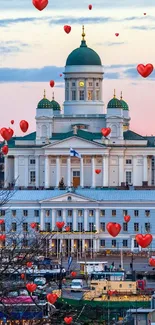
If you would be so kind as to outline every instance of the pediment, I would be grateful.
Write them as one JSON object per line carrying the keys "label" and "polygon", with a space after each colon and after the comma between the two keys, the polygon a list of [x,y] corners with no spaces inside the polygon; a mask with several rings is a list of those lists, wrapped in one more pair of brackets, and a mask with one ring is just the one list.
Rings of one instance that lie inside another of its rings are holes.
{"label": "pediment", "polygon": [[90,202],[95,201],[96,203],[96,200],[89,199],[80,195],[78,195],[73,193],[67,192],[69,193],[66,193],[62,195],[49,199],[51,198],[49,198],[45,200],[40,201],[40,203],[46,203],[63,202],[73,203],[76,202]]}
{"label": "pediment", "polygon": [[53,143],[44,147],[46,150],[46,148],[50,148],[54,149],[54,148],[58,149],[62,148],[74,148],[76,151],[76,148],[84,148],[88,149],[103,148],[104,145],[96,142],[97,143],[88,140],[82,139],[78,137],[74,137],[73,135],[73,137],[65,139],[60,141],[56,141]]}

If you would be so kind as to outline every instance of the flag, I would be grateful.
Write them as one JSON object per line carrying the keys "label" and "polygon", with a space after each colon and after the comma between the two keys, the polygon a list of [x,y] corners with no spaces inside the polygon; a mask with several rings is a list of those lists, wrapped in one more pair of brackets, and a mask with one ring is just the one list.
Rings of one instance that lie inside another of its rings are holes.
{"label": "flag", "polygon": [[68,269],[69,269],[72,263],[73,258],[72,257],[71,255],[68,259]]}
{"label": "flag", "polygon": [[81,158],[81,154],[80,154],[76,151],[74,149],[70,148],[70,156],[74,157]]}

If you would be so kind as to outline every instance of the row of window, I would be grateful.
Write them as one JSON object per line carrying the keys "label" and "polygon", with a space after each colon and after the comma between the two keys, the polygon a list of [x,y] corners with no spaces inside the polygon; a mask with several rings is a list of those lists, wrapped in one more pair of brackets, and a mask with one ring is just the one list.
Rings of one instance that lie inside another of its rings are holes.
{"label": "row of window", "polygon": [[[116,239],[112,239],[111,243],[111,247],[114,248],[118,248],[119,250],[120,246],[120,242],[119,241],[118,243]],[[129,247],[128,242],[129,241],[125,239],[123,240],[122,241],[122,247],[126,248]],[[105,239],[101,239],[100,242],[100,247],[106,247],[106,241]],[[138,248],[138,245],[136,240],[134,240],[134,248]]]}
{"label": "row of window", "polygon": [[[92,217],[95,216],[95,210],[89,210],[88,212],[88,216]],[[84,210],[77,210],[77,214],[80,218],[81,217],[84,215]],[[64,210],[57,210],[56,212],[56,216],[58,217],[62,217],[62,211]],[[34,210],[34,217],[39,217],[40,213],[40,210]],[[105,217],[106,213],[106,210],[100,210],[100,217]],[[113,217],[117,216],[117,210],[115,209],[113,210],[111,210],[111,214]],[[73,210],[67,210],[67,215],[70,217],[74,216],[73,215]],[[138,210],[134,210],[134,216],[137,217],[139,216],[141,212]],[[50,211],[53,211],[51,210],[45,210],[45,215],[46,217],[50,217]],[[146,217],[150,217],[150,210],[145,210],[145,215]],[[0,216],[5,216],[6,212],[5,210],[0,210]],[[23,216],[27,217],[28,215],[28,210],[23,210]],[[128,215],[128,210],[123,210],[122,213],[123,217],[124,216]],[[12,212],[12,216],[15,217],[17,213],[17,210],[11,210]],[[120,212],[119,210],[118,212]]]}
{"label": "row of window", "polygon": [[[88,86],[91,87],[93,87],[93,82],[88,82]],[[72,87],[76,87],[76,82],[72,82]],[[96,82],[96,87],[100,86],[99,85],[99,82]],[[69,87],[69,83],[67,83],[67,87]],[[82,81],[82,82],[84,86],[84,81]]]}
{"label": "row of window", "polygon": [[[85,100],[85,92],[84,90],[80,90],[77,94],[77,91],[76,90],[72,90],[71,95],[71,100]],[[93,100],[93,90],[88,90],[87,95],[87,100]],[[99,90],[96,90],[95,93],[95,99],[97,100],[101,99],[99,97]],[[69,95],[69,92],[66,93]],[[70,98],[66,99],[69,100],[69,99]]]}

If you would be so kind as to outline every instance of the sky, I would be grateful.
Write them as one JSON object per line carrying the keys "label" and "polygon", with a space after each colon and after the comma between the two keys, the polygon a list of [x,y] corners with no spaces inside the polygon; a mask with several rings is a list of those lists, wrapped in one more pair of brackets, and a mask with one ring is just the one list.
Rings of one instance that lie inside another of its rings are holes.
{"label": "sky", "polygon": [[[154,43],[155,35],[155,0],[95,0],[91,2],[84,0],[55,0],[49,0],[48,6],[41,12],[34,7],[31,0],[1,0],[0,23],[0,103],[1,107],[0,114],[0,128],[11,126],[10,121],[14,118],[14,125],[15,135],[22,135],[18,124],[23,118],[29,122],[29,132],[33,132],[35,128],[35,117],[37,104],[43,97],[43,92],[46,88],[46,97],[51,101],[53,89],[55,98],[62,106],[64,99],[64,81],[60,74],[64,72],[67,57],[71,51],[80,46],[81,39],[82,25],[85,24],[86,41],[88,46],[93,49],[99,54],[104,68],[103,97],[105,113],[108,101],[113,97],[114,88],[116,91],[116,96],[120,98],[120,92],[123,91],[123,98],[129,105],[131,118],[130,129],[142,135],[155,135],[155,71],[147,78],[141,77],[137,71],[137,65],[151,63],[155,66],[155,47]],[[65,34],[63,27],[67,24],[72,27],[70,34]],[[50,79],[55,80],[55,88],[50,88],[49,83]],[[88,10],[89,3],[93,6],[92,10]],[[118,31],[119,37],[114,36]]]}

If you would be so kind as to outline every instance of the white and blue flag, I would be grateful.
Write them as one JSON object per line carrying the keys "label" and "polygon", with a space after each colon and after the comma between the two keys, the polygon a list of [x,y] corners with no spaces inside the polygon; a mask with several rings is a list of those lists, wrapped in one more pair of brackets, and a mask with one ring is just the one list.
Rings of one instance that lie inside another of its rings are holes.
{"label": "white and blue flag", "polygon": [[81,154],[80,154],[76,151],[74,149],[70,148],[70,156],[74,157],[81,158]]}

